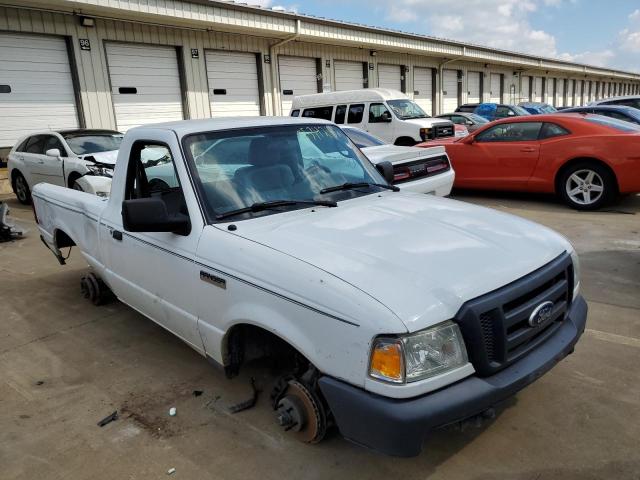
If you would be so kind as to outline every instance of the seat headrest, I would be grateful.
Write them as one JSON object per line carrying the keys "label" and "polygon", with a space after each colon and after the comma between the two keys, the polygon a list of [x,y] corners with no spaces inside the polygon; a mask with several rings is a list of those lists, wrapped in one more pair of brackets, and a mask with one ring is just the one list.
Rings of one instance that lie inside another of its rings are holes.
{"label": "seat headrest", "polygon": [[248,159],[250,164],[256,166],[267,166],[276,164],[280,162],[280,149],[276,143],[269,138],[265,137],[261,137],[252,140],[250,146]]}

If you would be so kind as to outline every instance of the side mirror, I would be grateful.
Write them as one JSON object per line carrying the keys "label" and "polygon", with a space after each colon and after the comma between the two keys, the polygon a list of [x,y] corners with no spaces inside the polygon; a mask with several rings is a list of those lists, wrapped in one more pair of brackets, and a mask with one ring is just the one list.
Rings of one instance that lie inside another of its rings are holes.
{"label": "side mirror", "polygon": [[394,172],[393,165],[388,161],[383,161],[376,164],[376,168],[382,175],[389,184],[392,184],[394,180]]}
{"label": "side mirror", "polygon": [[475,142],[475,135],[468,135],[462,138],[461,137],[460,143],[471,145],[472,144]]}
{"label": "side mirror", "polygon": [[60,150],[56,148],[54,148],[47,150],[45,153],[46,156],[57,158],[61,157],[61,153]]}
{"label": "side mirror", "polygon": [[136,232],[170,232],[182,235],[188,235],[191,229],[191,225],[188,216],[181,214],[170,216],[167,211],[165,203],[160,198],[142,198],[123,201],[122,208],[123,226],[125,231]]}

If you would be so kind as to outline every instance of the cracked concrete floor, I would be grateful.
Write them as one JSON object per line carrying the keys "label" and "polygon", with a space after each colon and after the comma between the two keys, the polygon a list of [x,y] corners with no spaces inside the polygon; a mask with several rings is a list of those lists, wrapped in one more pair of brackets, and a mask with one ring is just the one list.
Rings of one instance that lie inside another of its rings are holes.
{"label": "cracked concrete floor", "polygon": [[[299,444],[276,426],[268,405],[269,374],[256,367],[230,382],[187,346],[131,309],[117,302],[97,309],[79,296],[79,280],[86,267],[78,251],[74,251],[67,267],[61,267],[39,241],[30,209],[5,196],[16,220],[28,231],[25,239],[0,246],[0,479],[131,479],[164,478],[171,467],[177,469],[171,478],[195,479],[208,478],[323,479],[330,478],[547,479],[640,479],[640,208],[640,197],[630,197],[608,212],[576,213],[547,198],[512,195],[457,193],[458,198],[526,217],[560,231],[575,244],[582,260],[583,292],[590,305],[588,329],[572,355],[497,411],[497,418],[481,428],[440,430],[430,438],[421,456],[409,459],[388,458],[353,446],[335,433],[317,447]],[[255,408],[233,416],[227,413],[228,406],[250,396],[249,375],[265,390]],[[101,429],[95,423],[117,409],[121,418]],[[169,417],[168,409],[177,406],[177,416]]]}

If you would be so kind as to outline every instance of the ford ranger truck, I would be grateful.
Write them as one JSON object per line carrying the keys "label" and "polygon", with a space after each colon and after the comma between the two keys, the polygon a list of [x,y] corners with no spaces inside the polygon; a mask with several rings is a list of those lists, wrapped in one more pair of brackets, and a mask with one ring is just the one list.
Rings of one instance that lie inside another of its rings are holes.
{"label": "ford ranger truck", "polygon": [[336,125],[317,119],[260,117],[197,120],[137,127],[126,132],[117,159],[109,199],[45,183],[33,188],[34,210],[43,241],[64,264],[63,250],[77,246],[91,268],[84,282],[85,295],[96,300],[107,288],[120,300],[167,329],[232,377],[247,361],[267,355],[284,360],[286,373],[275,383],[272,405],[277,423],[302,442],[316,443],[334,426],[350,441],[391,455],[416,456],[432,429],[478,415],[532,383],[573,350],[586,325],[587,306],[580,293],[579,259],[570,243],[556,232],[516,216],[449,199],[401,191],[390,184],[394,171],[387,161],[374,166]]}

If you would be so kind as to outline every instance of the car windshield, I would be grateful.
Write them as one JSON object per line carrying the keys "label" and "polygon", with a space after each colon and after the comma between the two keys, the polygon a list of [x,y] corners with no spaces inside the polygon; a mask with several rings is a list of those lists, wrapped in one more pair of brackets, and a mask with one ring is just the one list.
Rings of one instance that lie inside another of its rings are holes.
{"label": "car windshield", "polygon": [[[285,201],[339,201],[378,192],[382,189],[374,184],[387,184],[373,166],[337,126],[305,124],[217,131],[196,134],[185,137],[183,144],[205,208],[211,221],[237,210],[251,207],[264,202]],[[286,205],[286,209],[278,207],[245,212],[238,215],[238,220],[283,212],[292,208],[303,208],[309,205],[301,204]],[[364,184],[354,188],[347,188],[323,193],[323,190],[345,184]]]}
{"label": "car windshield", "polygon": [[114,131],[113,133],[77,135],[63,135],[70,149],[77,155],[84,155],[110,151],[119,150],[123,138],[123,134]]}
{"label": "car windshield", "polygon": [[386,102],[391,108],[396,116],[400,119],[404,120],[408,119],[421,118],[430,118],[430,116],[426,114],[422,108],[410,99],[403,99],[399,100],[390,100]]}
{"label": "car windshield", "polygon": [[519,115],[530,115],[530,112],[523,108],[519,106],[512,106],[513,110]]}
{"label": "car windshield", "polygon": [[640,133],[640,125],[612,118],[599,115],[591,115],[587,117],[584,120],[604,126],[626,133]]}
{"label": "car windshield", "polygon": [[469,119],[471,119],[474,123],[479,124],[484,124],[489,123],[489,120],[486,119],[478,115],[473,113],[470,113],[467,115]]}
{"label": "car windshield", "polygon": [[385,145],[385,142],[371,134],[362,130],[355,128],[351,127],[342,128],[344,132],[358,148],[364,148],[368,147]]}

